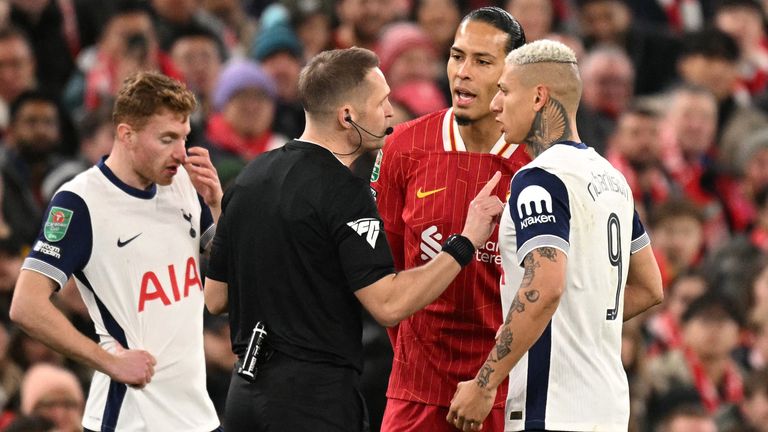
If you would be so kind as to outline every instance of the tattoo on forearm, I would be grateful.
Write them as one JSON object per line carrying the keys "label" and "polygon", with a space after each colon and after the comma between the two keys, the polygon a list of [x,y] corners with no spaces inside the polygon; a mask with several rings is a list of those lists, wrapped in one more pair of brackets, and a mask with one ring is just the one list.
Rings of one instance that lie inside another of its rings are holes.
{"label": "tattoo on forearm", "polygon": [[514,312],[521,313],[525,311],[525,305],[520,299],[519,294],[516,294],[507,316],[507,323],[511,320],[511,316]]}
{"label": "tattoo on forearm", "polygon": [[506,325],[500,335],[496,345],[496,351],[498,355],[499,361],[511,352],[511,345],[513,341],[513,335],[510,329]]}
{"label": "tattoo on forearm", "polygon": [[524,141],[529,147],[535,157],[555,143],[568,138],[571,134],[567,113],[563,105],[556,99],[550,95],[548,101],[536,115],[528,135]]}
{"label": "tattoo on forearm", "polygon": [[494,370],[487,361],[483,366],[479,372],[476,380],[479,387],[483,388],[487,387],[490,379],[490,375],[494,372]]}
{"label": "tattoo on forearm", "polygon": [[535,303],[539,298],[540,294],[538,290],[531,290],[524,293],[524,294],[527,300],[531,303]]}
{"label": "tattoo on forearm", "polygon": [[524,274],[521,283],[521,287],[526,287],[530,286],[535,275],[535,269],[539,267],[540,265],[535,259],[532,251],[526,255],[523,262],[524,270]]}
{"label": "tattoo on forearm", "polygon": [[552,247],[541,247],[536,249],[541,257],[547,259],[552,262],[557,262],[557,260],[556,249]]}

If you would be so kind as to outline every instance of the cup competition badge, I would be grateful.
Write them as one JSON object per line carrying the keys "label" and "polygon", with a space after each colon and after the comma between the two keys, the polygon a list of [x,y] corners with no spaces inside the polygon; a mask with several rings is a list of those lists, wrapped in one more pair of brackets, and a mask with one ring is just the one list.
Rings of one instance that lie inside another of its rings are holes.
{"label": "cup competition badge", "polygon": [[72,219],[73,211],[63,208],[54,206],[51,209],[44,227],[44,237],[50,242],[56,242],[61,240],[65,235]]}

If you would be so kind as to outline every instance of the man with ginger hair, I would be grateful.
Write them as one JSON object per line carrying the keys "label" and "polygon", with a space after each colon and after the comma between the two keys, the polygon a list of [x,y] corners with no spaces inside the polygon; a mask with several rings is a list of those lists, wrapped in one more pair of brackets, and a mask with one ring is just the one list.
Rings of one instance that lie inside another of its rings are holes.
{"label": "man with ginger hair", "polygon": [[446,420],[463,431],[478,430],[495,400],[497,386],[509,375],[509,389],[506,402],[505,431],[534,430],[627,430],[629,414],[628,382],[620,360],[622,323],[662,300],[661,278],[644,229],[634,208],[632,194],[622,174],[580,140],[574,120],[582,89],[574,52],[561,43],[541,39],[510,52],[491,107],[502,126],[506,142],[524,142],[534,160],[516,173],[511,182],[509,203],[503,213],[499,233],[502,262],[508,285],[517,278],[520,287],[515,294],[501,290],[507,318],[496,338],[496,344],[474,379],[459,384]]}
{"label": "man with ginger hair", "polygon": [[[25,260],[15,290],[9,315],[25,332],[59,352],[96,370],[89,390],[83,420],[84,431],[120,431],[124,430],[209,432],[218,429],[220,423],[206,391],[202,325],[204,297],[198,257],[211,241],[221,209],[222,190],[207,151],[198,147],[186,149],[186,138],[190,131],[189,118],[196,104],[193,94],[179,82],[158,73],[140,72],[126,79],[112,109],[115,136],[111,154],[64,185],[53,196],[35,244]],[[98,345],[78,331],[52,303],[51,296],[68,282],[73,276],[99,336]]]}

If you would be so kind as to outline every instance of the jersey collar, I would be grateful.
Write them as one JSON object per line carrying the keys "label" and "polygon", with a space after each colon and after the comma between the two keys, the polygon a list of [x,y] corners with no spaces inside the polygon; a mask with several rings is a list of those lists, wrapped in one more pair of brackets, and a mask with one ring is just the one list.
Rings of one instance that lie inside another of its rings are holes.
{"label": "jersey collar", "polygon": [[112,183],[124,192],[132,196],[142,199],[151,199],[156,195],[157,189],[157,185],[153,183],[148,189],[144,190],[133,187],[121,181],[105,163],[107,156],[103,156],[97,166],[105,177]]}
{"label": "jersey collar", "polygon": [[580,149],[586,149],[589,147],[584,143],[580,142],[568,141],[562,141],[555,143],[558,144],[572,146],[572,147]]}
{"label": "jersey collar", "polygon": [[[455,120],[453,108],[449,108],[444,115],[442,125],[442,136],[445,151],[467,152],[466,146],[460,134],[458,125]],[[519,144],[510,144],[506,143],[502,134],[492,148],[489,153],[505,158],[510,158],[517,148]]]}

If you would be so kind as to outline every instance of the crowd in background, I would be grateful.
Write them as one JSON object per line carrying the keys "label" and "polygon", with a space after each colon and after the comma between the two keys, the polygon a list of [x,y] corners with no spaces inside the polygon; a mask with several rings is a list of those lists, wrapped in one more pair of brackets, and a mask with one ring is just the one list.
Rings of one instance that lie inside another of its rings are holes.
{"label": "crowd in background", "polygon": [[[305,119],[297,94],[298,75],[305,61],[321,50],[357,46],[375,50],[391,89],[390,99],[395,109],[394,125],[451,105],[445,66],[459,19],[470,9],[487,5],[504,7],[522,23],[528,40],[556,39],[573,48],[578,55],[584,90],[577,121],[582,140],[608,158],[627,177],[662,270],[666,297],[663,305],[625,324],[622,358],[631,385],[631,431],[768,431],[768,26],[768,0],[307,0],[0,0],[0,287],[0,430],[78,430],[91,372],[28,337],[9,322],[8,309],[20,266],[35,238],[49,199],[60,185],[109,154],[113,138],[111,102],[124,77],[138,70],[157,70],[184,81],[199,99],[188,144],[207,147],[225,188],[249,160],[300,135]],[[366,362],[363,380],[374,429],[382,413],[391,352],[385,333],[371,320],[365,330]],[[205,337],[209,392],[220,415],[223,411],[232,363],[227,320],[206,316]],[[96,336],[74,283],[56,293],[56,302],[82,332]],[[375,155],[358,159],[353,171],[368,178]]]}

